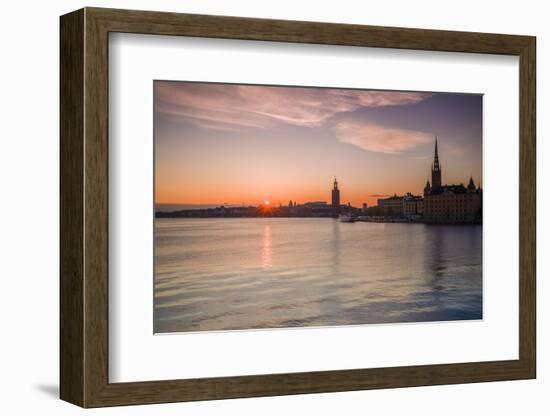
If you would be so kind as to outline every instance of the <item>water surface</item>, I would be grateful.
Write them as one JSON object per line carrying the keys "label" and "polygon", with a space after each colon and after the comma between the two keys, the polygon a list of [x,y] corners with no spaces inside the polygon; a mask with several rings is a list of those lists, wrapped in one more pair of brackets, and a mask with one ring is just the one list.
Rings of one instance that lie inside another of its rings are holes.
{"label": "water surface", "polygon": [[478,225],[448,225],[358,223],[345,223],[325,218],[215,218],[209,219],[157,219],[155,223],[155,303],[154,314],[155,332],[169,332],[389,323],[482,319],[482,276],[481,261],[482,227]]}

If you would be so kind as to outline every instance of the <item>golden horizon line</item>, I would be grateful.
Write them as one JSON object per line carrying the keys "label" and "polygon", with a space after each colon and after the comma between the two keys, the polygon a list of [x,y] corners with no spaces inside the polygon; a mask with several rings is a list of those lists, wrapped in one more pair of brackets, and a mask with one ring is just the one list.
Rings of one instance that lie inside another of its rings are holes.
{"label": "golden horizon line", "polygon": [[[289,199],[283,198],[263,198],[259,197],[251,201],[229,202],[225,201],[221,202],[219,201],[209,202],[203,201],[199,202],[163,201],[154,201],[155,204],[177,204],[181,205],[185,204],[190,205],[210,205],[224,203],[234,205],[239,205],[259,202],[263,199],[272,202],[276,202],[287,203],[290,199],[294,202],[300,200],[300,198],[290,197]],[[422,195],[425,182],[415,191],[397,191],[376,193],[362,196],[359,197],[370,199],[396,195],[404,195],[409,192],[413,194],[417,194]],[[301,200],[307,202],[315,202],[319,201],[330,200],[330,194],[328,198],[324,195],[317,198],[302,198]],[[461,185],[466,186],[471,176],[468,176],[468,180],[464,182],[449,183],[445,185]],[[474,181],[476,185],[482,188],[482,180],[478,179],[477,181]],[[348,192],[340,190],[344,197]],[[357,200],[357,196],[352,198]],[[431,182],[431,178],[427,179]]]}
{"label": "golden horizon line", "polygon": [[[156,201],[156,197],[154,203],[156,205],[214,205],[218,206],[227,205],[239,206],[262,205],[265,201],[269,201],[273,205],[279,204],[286,206],[291,199],[294,203],[322,202],[331,203],[330,190],[328,197],[325,192],[317,197],[311,195],[306,198],[298,198],[294,197],[286,198],[272,198],[258,197],[253,200],[227,201],[215,201],[211,202],[203,201],[198,202],[180,201]],[[355,195],[349,199],[345,199],[348,192],[340,190],[342,199],[340,203],[345,204],[355,199],[355,204],[362,204],[371,201],[396,195],[400,196],[405,195],[410,192],[412,195],[423,196],[424,192],[424,184],[414,191],[403,191],[383,192],[360,196]],[[448,183],[447,185],[453,184],[466,186],[468,181],[464,182]],[[482,181],[479,178],[475,186],[481,186]],[[469,181],[471,175],[467,177]],[[267,191],[265,194],[269,194]]]}
{"label": "golden horizon line", "polygon": [[[317,198],[291,198],[286,199],[276,198],[269,198],[265,199],[261,198],[257,198],[252,201],[218,201],[209,202],[207,201],[196,202],[182,201],[154,201],[155,205],[225,205],[240,205],[261,204],[266,201],[268,201],[273,204],[278,203],[285,205],[291,200],[294,202],[302,203],[311,202],[325,202],[330,203],[330,198],[323,197]],[[380,193],[368,195],[361,197],[367,199],[376,199],[398,195],[405,195],[409,192],[414,195],[423,196],[423,189],[416,191],[398,192]],[[349,200],[355,200],[359,197],[354,197]],[[348,202],[345,197],[342,201]],[[462,185],[467,186],[463,182]],[[477,183],[476,186],[480,186]]]}
{"label": "golden horizon line", "polygon": [[[215,205],[219,206],[226,205],[234,205],[238,206],[247,205],[259,205],[263,204],[267,201],[272,205],[280,204],[283,205],[287,205],[290,200],[299,204],[317,202],[325,202],[331,205],[331,201],[327,199],[315,198],[302,200],[294,198],[289,198],[288,200],[270,199],[262,202],[260,198],[256,201],[242,202],[227,202],[229,201],[221,202],[218,201],[214,202],[159,202],[155,201],[155,205],[188,205],[192,206],[197,205]],[[390,194],[378,194],[366,197],[366,199],[376,199],[394,196],[396,193]],[[341,202],[341,204],[346,204],[353,201],[344,199]]]}

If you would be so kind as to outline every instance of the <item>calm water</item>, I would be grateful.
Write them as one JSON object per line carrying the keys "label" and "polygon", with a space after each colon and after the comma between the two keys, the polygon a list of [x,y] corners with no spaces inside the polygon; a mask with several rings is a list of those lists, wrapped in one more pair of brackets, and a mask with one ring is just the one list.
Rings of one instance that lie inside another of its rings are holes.
{"label": "calm water", "polygon": [[155,332],[191,331],[312,326],[478,319],[482,319],[482,281],[481,260],[482,228],[478,225],[442,226],[415,224],[341,223],[334,219],[294,218],[245,218],[241,219],[161,219],[156,221]]}

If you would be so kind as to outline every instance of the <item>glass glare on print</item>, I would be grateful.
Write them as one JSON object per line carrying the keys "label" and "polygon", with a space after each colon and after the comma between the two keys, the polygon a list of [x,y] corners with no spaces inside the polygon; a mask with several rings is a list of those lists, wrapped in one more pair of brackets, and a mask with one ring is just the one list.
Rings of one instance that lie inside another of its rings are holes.
{"label": "glass glare on print", "polygon": [[155,204],[154,331],[160,333],[465,320],[482,319],[482,95],[433,92],[393,91],[166,81],[154,81]]}

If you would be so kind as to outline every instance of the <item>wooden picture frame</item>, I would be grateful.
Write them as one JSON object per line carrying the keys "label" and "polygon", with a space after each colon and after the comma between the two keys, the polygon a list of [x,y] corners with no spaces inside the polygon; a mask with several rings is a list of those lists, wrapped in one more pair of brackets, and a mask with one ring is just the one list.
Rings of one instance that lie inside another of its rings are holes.
{"label": "wooden picture frame", "polygon": [[[60,395],[62,399],[83,407],[93,407],[343,391],[536,378],[535,276],[536,226],[535,111],[536,104],[535,73],[535,37],[338,24],[91,8],[86,8],[62,16],[60,21],[61,109],[61,161],[60,332]],[[108,35],[113,32],[355,46],[510,55],[519,56],[520,183],[519,324],[519,360],[514,360],[297,373],[122,383],[110,383],[108,377],[108,125]]]}

